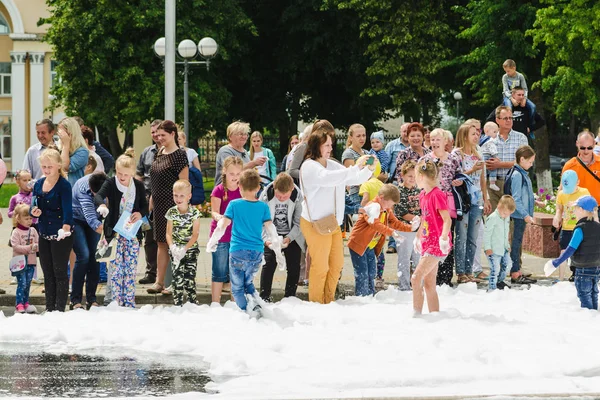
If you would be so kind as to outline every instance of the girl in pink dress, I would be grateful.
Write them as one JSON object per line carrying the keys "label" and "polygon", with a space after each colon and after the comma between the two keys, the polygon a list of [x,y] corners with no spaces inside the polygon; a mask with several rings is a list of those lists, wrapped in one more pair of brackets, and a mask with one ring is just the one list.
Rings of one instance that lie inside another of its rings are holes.
{"label": "girl in pink dress", "polygon": [[413,307],[415,315],[421,315],[424,301],[424,293],[427,298],[429,313],[439,311],[439,301],[436,289],[436,276],[439,262],[444,260],[451,248],[450,232],[452,220],[449,214],[446,195],[438,186],[438,168],[434,162],[427,160],[421,160],[415,168],[417,185],[422,190],[419,196],[419,200],[421,207],[421,224],[415,240],[415,250],[421,254],[421,258],[411,278],[413,293]]}

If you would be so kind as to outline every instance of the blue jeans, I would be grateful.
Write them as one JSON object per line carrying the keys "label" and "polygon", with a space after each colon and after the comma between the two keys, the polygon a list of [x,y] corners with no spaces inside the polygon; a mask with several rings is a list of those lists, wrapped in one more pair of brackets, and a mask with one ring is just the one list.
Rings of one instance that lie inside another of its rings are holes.
{"label": "blue jeans", "polygon": [[472,274],[473,265],[477,248],[477,239],[481,222],[482,210],[474,203],[468,213],[463,216],[462,220],[456,222],[454,244],[454,252],[456,271],[457,274]]}
{"label": "blue jeans", "polygon": [[375,254],[374,249],[369,249],[367,248],[362,256],[350,249],[351,260],[354,268],[355,282],[355,296],[367,296],[375,294],[375,288],[374,283],[377,265],[377,260]]}
{"label": "blue jeans", "polygon": [[598,282],[600,274],[600,267],[593,267],[591,268],[576,268],[575,275],[575,286],[577,291],[577,295],[580,300],[581,308],[593,309],[598,310]]}
{"label": "blue jeans", "polygon": [[231,286],[231,291],[236,303],[242,310],[246,310],[247,304],[246,294],[253,295],[256,291],[253,283],[253,279],[259,268],[262,261],[263,252],[250,250],[239,250],[229,253],[229,259]]}
{"label": "blue jeans", "polygon": [[488,290],[496,290],[498,282],[502,282],[506,277],[507,273],[507,269],[512,266],[512,261],[509,252],[505,251],[504,255],[500,256],[501,255],[494,254],[487,256],[490,265],[490,269],[489,282]]}
{"label": "blue jeans", "polygon": [[346,194],[345,197],[345,209],[344,214],[349,215],[357,214],[360,207],[361,199],[357,191],[356,193],[352,194]]}
{"label": "blue jeans", "polygon": [[28,303],[31,283],[36,266],[35,264],[28,264],[24,269],[15,276],[17,280],[16,299],[16,305]]}
{"label": "blue jeans", "polygon": [[229,254],[230,242],[221,242],[223,243],[218,243],[217,250],[212,253],[212,282],[229,282],[230,278],[229,273]]}
{"label": "blue jeans", "polygon": [[86,287],[86,300],[88,304],[96,302],[96,292],[99,280],[100,271],[99,270],[99,265],[95,258],[95,253],[101,236],[96,232],[85,222],[74,220],[73,239],[73,249],[76,255],[76,261],[74,266],[71,293],[70,299],[72,304],[77,304],[82,302],[84,280]]}
{"label": "blue jeans", "polygon": [[512,262],[511,273],[515,273],[520,271],[521,267],[520,263],[521,251],[524,233],[526,225],[524,219],[516,218],[510,218],[513,222],[513,235],[510,254]]}

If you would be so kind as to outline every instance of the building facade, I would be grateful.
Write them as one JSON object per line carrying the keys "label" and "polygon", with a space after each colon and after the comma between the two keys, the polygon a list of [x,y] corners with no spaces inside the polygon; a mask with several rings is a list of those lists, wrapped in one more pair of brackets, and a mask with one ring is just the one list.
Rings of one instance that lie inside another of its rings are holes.
{"label": "building facade", "polygon": [[22,167],[24,155],[29,146],[37,142],[35,123],[44,117],[57,119],[61,116],[48,110],[50,89],[56,77],[54,71],[55,63],[52,59],[52,51],[50,45],[41,41],[48,27],[36,25],[39,19],[50,15],[44,0],[0,0],[0,154],[5,161],[9,170],[14,171]]}

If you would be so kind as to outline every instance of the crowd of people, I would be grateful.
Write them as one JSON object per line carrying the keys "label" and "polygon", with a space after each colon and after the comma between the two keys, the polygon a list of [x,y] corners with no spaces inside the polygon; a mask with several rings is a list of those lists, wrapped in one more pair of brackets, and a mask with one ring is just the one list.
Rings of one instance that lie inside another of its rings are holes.
{"label": "crowd of people", "polygon": [[[535,151],[528,143],[536,127],[535,106],[526,100],[526,83],[511,60],[505,62],[505,104],[495,108],[493,121],[466,120],[454,134],[441,128],[431,129],[418,122],[402,124],[399,137],[386,144],[382,130],[371,133],[367,150],[367,129],[357,122],[349,127],[346,146],[339,159],[335,159],[335,128],[326,120],[318,120],[292,139],[279,169],[273,152],[264,146],[261,132],[251,132],[248,123],[237,121],[227,127],[228,144],[220,148],[216,157],[215,185],[210,196],[211,222],[209,238],[199,238],[201,213],[192,201],[194,188],[190,174],[201,167],[196,151],[185,147],[186,138],[172,121],[155,120],[151,124],[152,145],[144,149],[137,162],[131,148],[114,160],[79,117],[65,118],[56,126],[48,119],[35,125],[39,142],[27,151],[23,168],[14,175],[20,192],[11,199],[8,216],[13,218],[11,270],[17,284],[16,311],[24,314],[37,312],[28,300],[31,283],[37,278],[36,264],[38,255],[43,275],[47,311],[96,307],[101,262],[107,265],[107,283],[104,303],[116,302],[119,306],[134,307],[137,266],[142,242],[145,255],[145,275],[138,283],[149,284],[148,293],[172,294],[174,305],[197,302],[195,280],[200,241],[208,239],[206,250],[212,254],[211,301],[219,303],[226,289],[239,308],[259,317],[265,302],[272,301],[272,285],[276,267],[287,270],[284,297],[295,296],[299,284],[308,284],[309,301],[326,304],[334,300],[343,265],[345,237],[354,271],[356,296],[371,296],[384,287],[385,253],[397,253],[397,288],[413,293],[414,313],[421,313],[426,296],[430,313],[440,309],[436,286],[487,282],[488,291],[537,282],[522,270],[522,244],[526,225],[534,222],[534,192],[528,172],[535,162]],[[565,262],[568,257],[582,307],[597,308],[600,250],[590,242],[599,231],[597,206],[600,195],[600,160],[595,154],[595,136],[586,130],[577,137],[578,156],[565,165],[553,224],[560,232],[561,257],[545,265],[547,275],[559,269],[559,279],[566,279]],[[514,107],[527,107],[529,116],[523,133],[514,129]],[[483,272],[480,254],[487,256],[490,274]],[[254,277],[262,266],[259,291],[254,286]],[[172,275],[172,286],[165,284]]]}

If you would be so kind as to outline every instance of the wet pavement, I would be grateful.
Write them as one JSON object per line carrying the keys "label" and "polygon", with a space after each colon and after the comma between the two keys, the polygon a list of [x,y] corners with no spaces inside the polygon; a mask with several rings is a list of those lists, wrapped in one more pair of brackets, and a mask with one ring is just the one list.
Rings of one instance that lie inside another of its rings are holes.
{"label": "wet pavement", "polygon": [[38,396],[43,397],[116,397],[165,396],[179,393],[198,392],[205,392],[205,386],[211,380],[200,367],[197,359],[182,356],[172,357],[166,356],[160,359],[142,355],[133,358],[114,355],[95,355],[55,354],[44,352],[38,352],[34,349],[0,343],[0,397]]}

